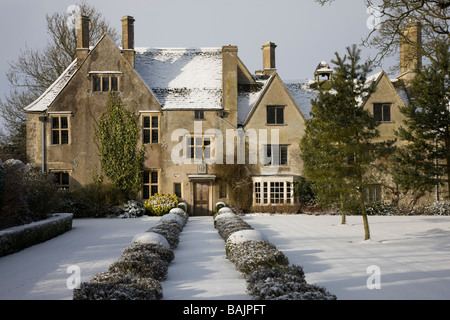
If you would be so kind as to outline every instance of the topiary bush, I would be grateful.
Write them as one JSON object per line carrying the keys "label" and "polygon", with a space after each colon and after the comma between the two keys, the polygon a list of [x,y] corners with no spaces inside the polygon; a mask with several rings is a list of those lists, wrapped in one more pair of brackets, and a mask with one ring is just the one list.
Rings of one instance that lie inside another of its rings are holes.
{"label": "topiary bush", "polygon": [[159,300],[163,297],[162,288],[160,282],[151,278],[143,278],[131,273],[126,273],[104,272],[96,275],[88,282],[81,283],[79,289],[74,289],[73,300]]}
{"label": "topiary bush", "polygon": [[148,199],[144,203],[144,207],[149,211],[151,215],[162,216],[166,214],[173,208],[178,207],[178,199],[176,195],[162,194],[155,194]]}
{"label": "topiary bush", "polygon": [[281,266],[287,266],[289,262],[288,258],[271,243],[264,241],[251,240],[233,244],[227,244],[226,254],[228,259],[235,264],[236,268],[241,272],[248,275],[259,269],[275,268]]}
{"label": "topiary bush", "polygon": [[336,296],[328,292],[325,288],[315,285],[308,284],[305,279],[305,278],[302,266],[292,265],[287,266],[263,269],[259,269],[255,271],[247,277],[248,287],[247,286],[248,293],[252,295],[255,300],[336,300]]}
{"label": "topiary bush", "polygon": [[109,267],[109,271],[113,273],[132,273],[138,277],[145,278],[152,278],[160,281],[165,279],[167,274],[168,268],[168,263],[160,258],[159,255],[138,250],[127,252],[123,255]]}

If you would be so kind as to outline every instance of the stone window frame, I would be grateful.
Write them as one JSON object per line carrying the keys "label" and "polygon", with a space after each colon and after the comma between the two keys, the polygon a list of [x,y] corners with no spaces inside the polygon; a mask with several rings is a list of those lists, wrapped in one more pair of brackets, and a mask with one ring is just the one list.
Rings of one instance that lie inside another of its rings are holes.
{"label": "stone window frame", "polygon": [[49,169],[49,173],[53,174],[54,176],[54,181],[58,188],[58,189],[63,190],[69,190],[70,186],[70,174],[71,170],[67,169]]}
{"label": "stone window frame", "polygon": [[[160,143],[161,139],[161,129],[160,131],[161,125],[161,114],[158,112],[154,112],[150,111],[146,112],[144,111],[140,111],[141,115],[142,137],[142,143],[145,144],[155,144]],[[157,118],[157,127],[153,126],[153,118]],[[146,118],[149,118],[149,126],[146,126]],[[157,135],[155,141],[153,134],[155,131]]]}
{"label": "stone window frame", "polygon": [[[214,161],[215,159],[215,154],[212,154],[212,151],[215,150],[214,145],[214,141],[215,135],[199,135],[191,134],[186,137],[186,143],[187,143],[186,147],[187,153],[186,158],[195,162]],[[209,157],[205,159],[205,150],[209,150]],[[201,158],[198,155],[199,148],[201,148],[202,153]],[[209,139],[209,145],[205,146],[205,139]],[[199,140],[197,139],[201,139],[201,147],[199,143],[198,145]]]}
{"label": "stone window frame", "polygon": [[[271,126],[281,126],[286,125],[285,116],[285,112],[286,106],[284,105],[267,105],[266,108],[266,125]],[[272,123],[272,121],[269,116],[270,116],[270,110],[271,110],[274,109],[274,118]],[[278,110],[282,110],[282,121],[279,120],[279,115]]]}
{"label": "stone window frame", "polygon": [[[273,158],[275,154],[273,150],[276,145],[278,148],[278,153],[277,151],[279,162],[277,165],[282,166],[289,166],[289,144],[265,144],[264,147],[264,166],[271,166],[273,162]],[[285,159],[286,160],[282,161],[282,150],[286,150],[285,153]],[[270,151],[270,157],[269,154],[269,149]]]}
{"label": "stone window frame", "polygon": [[[54,146],[71,145],[71,118],[74,114],[70,111],[61,111],[57,112],[48,112],[50,123],[50,146]],[[58,119],[57,127],[55,127],[55,119]],[[65,119],[66,124],[63,128],[63,120],[61,119]],[[57,142],[55,142],[55,134],[57,134]]]}
{"label": "stone window frame", "polygon": [[[121,86],[121,80],[123,73],[119,71],[92,71],[88,73],[91,80],[91,92],[93,93],[112,92],[110,91],[120,92]],[[112,90],[113,86],[113,79],[117,79],[117,83],[115,85],[117,90]],[[105,90],[105,83],[107,83],[107,87]],[[109,79],[106,82],[105,79]],[[97,82],[97,78],[98,80],[98,85]]]}
{"label": "stone window frame", "polygon": [[[392,103],[390,102],[375,102],[377,103],[373,103],[373,115],[376,121],[381,123],[388,122],[392,122]],[[389,118],[387,120],[386,116],[387,117]],[[388,112],[385,111],[389,110],[388,111]]]}
{"label": "stone window frame", "polygon": [[253,189],[252,193],[253,201],[253,205],[273,205],[294,204],[295,200],[294,189],[294,176],[259,176],[257,177],[253,177]]}
{"label": "stone window frame", "polygon": [[143,178],[142,195],[144,200],[148,199],[156,193],[161,193],[160,190],[160,170],[158,169],[145,169],[143,173]]}

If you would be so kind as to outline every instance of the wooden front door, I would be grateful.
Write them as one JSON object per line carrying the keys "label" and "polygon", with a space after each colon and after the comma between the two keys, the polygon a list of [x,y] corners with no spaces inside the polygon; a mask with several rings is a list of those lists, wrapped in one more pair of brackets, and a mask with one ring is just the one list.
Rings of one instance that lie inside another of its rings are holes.
{"label": "wooden front door", "polygon": [[209,183],[201,182],[195,182],[194,185],[194,210],[193,215],[196,216],[205,216],[210,215],[209,208],[209,188],[210,184]]}

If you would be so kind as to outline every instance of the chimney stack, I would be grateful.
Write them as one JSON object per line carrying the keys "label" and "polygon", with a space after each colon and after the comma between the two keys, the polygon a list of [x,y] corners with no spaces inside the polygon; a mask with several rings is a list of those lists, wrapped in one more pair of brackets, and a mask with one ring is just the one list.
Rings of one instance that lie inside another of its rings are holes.
{"label": "chimney stack", "polygon": [[89,27],[90,21],[89,17],[85,16],[80,16],[77,20],[77,46],[76,50],[77,54],[77,65],[80,66],[84,61],[87,57],[89,52]]}
{"label": "chimney stack", "polygon": [[263,55],[263,73],[266,75],[270,75],[276,72],[275,61],[275,49],[277,46],[273,43],[269,41],[269,42],[264,43],[262,47]]}
{"label": "chimney stack", "polygon": [[123,48],[122,53],[132,66],[134,69],[135,65],[135,61],[134,40],[134,23],[135,19],[131,16],[125,16],[121,19],[122,23],[122,46]]}
{"label": "chimney stack", "polygon": [[420,22],[414,22],[410,19],[408,24],[402,32],[400,40],[400,75],[398,76],[399,80],[401,78],[408,82],[412,80],[414,76],[414,72],[417,67],[420,68],[422,65],[422,57],[421,53],[422,43],[422,37],[421,33],[422,29]]}

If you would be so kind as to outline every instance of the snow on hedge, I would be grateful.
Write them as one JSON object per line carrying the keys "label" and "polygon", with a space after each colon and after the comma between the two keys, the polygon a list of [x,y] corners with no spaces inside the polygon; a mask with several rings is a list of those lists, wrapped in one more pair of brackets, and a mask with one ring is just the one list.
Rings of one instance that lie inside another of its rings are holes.
{"label": "snow on hedge", "polygon": [[163,235],[153,232],[146,232],[135,235],[132,241],[132,243],[142,243],[147,244],[152,243],[159,244],[167,248],[171,248],[167,240]]}
{"label": "snow on hedge", "polygon": [[228,237],[227,244],[237,244],[239,243],[253,240],[254,241],[264,241],[268,242],[268,238],[262,233],[256,230],[241,230],[235,232]]}

